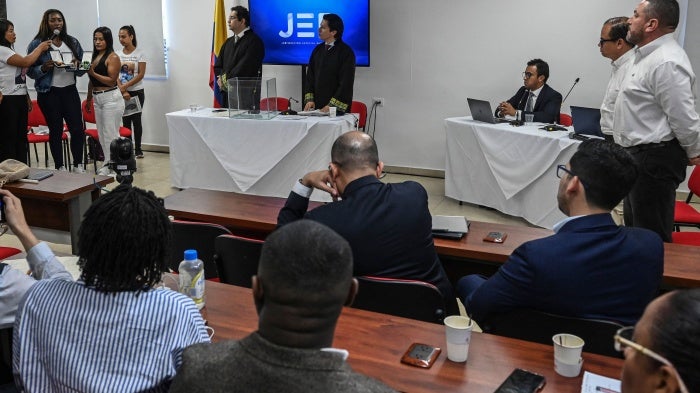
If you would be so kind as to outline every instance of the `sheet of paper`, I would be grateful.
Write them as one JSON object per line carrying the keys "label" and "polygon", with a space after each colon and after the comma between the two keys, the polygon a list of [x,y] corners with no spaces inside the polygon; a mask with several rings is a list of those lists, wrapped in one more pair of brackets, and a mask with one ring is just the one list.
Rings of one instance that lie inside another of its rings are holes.
{"label": "sheet of paper", "polygon": [[585,370],[582,385],[581,393],[620,393],[621,389],[621,384],[620,380],[603,376],[586,371]]}

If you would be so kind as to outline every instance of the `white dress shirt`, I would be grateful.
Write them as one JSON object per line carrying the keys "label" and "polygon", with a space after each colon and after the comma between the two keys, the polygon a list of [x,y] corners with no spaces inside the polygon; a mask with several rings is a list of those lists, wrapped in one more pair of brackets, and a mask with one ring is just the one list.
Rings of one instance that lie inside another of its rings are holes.
{"label": "white dress shirt", "polygon": [[[535,90],[530,91],[523,99],[525,102],[525,107],[523,108],[527,109],[527,104],[530,99],[532,100],[532,112],[534,112],[534,108],[536,104],[537,99],[544,85],[541,86],[541,87]],[[516,117],[522,119],[522,112],[524,111],[518,110],[516,110]],[[532,98],[529,97],[531,96]]]}
{"label": "white dress shirt", "polygon": [[689,157],[700,157],[700,119],[695,109],[695,96],[694,91],[695,75],[687,55],[672,35],[669,33],[635,50],[635,56],[629,72],[623,83],[615,103],[613,129],[615,142],[625,147],[671,140],[677,138]]}
{"label": "white dress shirt", "polygon": [[612,67],[612,72],[600,110],[601,114],[601,118],[600,122],[601,130],[605,135],[613,135],[613,126],[615,102],[618,95],[625,76],[627,75],[631,65],[636,51],[632,49],[626,52],[621,56],[611,63]]}

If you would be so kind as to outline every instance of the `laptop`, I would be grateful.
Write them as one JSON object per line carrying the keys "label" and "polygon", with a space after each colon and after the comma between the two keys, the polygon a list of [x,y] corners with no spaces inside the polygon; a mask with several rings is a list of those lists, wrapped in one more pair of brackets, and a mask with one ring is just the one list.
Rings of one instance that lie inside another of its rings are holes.
{"label": "laptop", "polygon": [[494,124],[498,123],[509,122],[509,120],[501,118],[495,118],[493,110],[492,112],[490,104],[488,101],[468,98],[468,105],[473,119],[484,122]]}
{"label": "laptop", "polygon": [[601,116],[599,108],[595,108],[571,106],[571,113],[573,122],[574,132],[576,134],[588,136],[593,136],[603,138],[604,136],[602,132],[601,133],[600,122]]}

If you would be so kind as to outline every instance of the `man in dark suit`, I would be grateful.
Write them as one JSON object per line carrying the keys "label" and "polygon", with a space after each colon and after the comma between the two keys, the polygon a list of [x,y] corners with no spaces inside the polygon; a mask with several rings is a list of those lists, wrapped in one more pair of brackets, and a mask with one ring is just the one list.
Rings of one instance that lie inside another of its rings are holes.
{"label": "man in dark suit", "polygon": [[308,220],[300,220],[273,233],[266,239],[261,255],[257,275],[252,278],[252,294],[259,315],[258,330],[240,340],[230,340],[214,344],[189,346],[183,353],[183,362],[171,387],[170,393],[269,392],[394,392],[394,390],[378,381],[352,371],[346,361],[349,352],[332,347],[335,328],[343,306],[352,303],[358,288],[358,281],[352,277],[353,256],[347,241],[324,225]]}
{"label": "man in dark suit", "polygon": [[609,213],[630,190],[636,180],[638,171],[634,159],[620,146],[608,141],[593,139],[582,143],[568,165],[558,167],[557,175],[561,178],[557,198],[559,209],[569,217],[554,226],[555,235],[525,243],[518,247],[494,276],[488,279],[477,275],[464,276],[458,283],[457,291],[475,320],[480,323],[487,323],[490,316],[520,308],[527,308],[560,315],[616,321],[626,325],[633,325],[641,316],[645,307],[655,297],[662,278],[664,250],[662,241],[656,233],[645,229],[617,226]]}
{"label": "man in dark suit", "polygon": [[[378,151],[375,141],[367,134],[357,131],[352,131],[342,135],[334,142],[331,153],[331,161],[328,170],[307,173],[294,187],[278,216],[278,227],[305,217],[325,224],[343,236],[351,244],[354,260],[354,272],[356,276],[368,275],[392,278],[419,280],[431,283],[439,289],[449,306],[454,303],[453,290],[435,250],[432,235],[432,221],[428,206],[427,192],[420,184],[411,181],[385,184],[378,180],[384,165],[378,158]],[[307,212],[309,198],[314,188],[330,193],[334,199],[343,198]]]}
{"label": "man in dark suit", "polygon": [[534,114],[534,121],[546,123],[558,122],[562,101],[562,95],[546,84],[549,77],[549,67],[547,63],[540,59],[533,59],[527,63],[527,66],[523,75],[524,86],[519,89],[516,94],[507,101],[500,103],[495,114],[500,117],[508,116],[512,116],[521,120],[525,119],[525,114]]}
{"label": "man in dark suit", "polygon": [[[262,74],[262,64],[265,52],[263,42],[260,37],[250,29],[250,15],[248,10],[240,5],[231,8],[228,24],[234,35],[228,38],[221,48],[214,66],[214,70],[219,87],[223,93],[223,106],[228,107],[227,81],[236,78],[260,78]],[[250,81],[245,83],[250,87],[243,90],[251,94],[243,93],[239,99],[238,108],[243,109],[259,109],[260,95],[260,81]]]}

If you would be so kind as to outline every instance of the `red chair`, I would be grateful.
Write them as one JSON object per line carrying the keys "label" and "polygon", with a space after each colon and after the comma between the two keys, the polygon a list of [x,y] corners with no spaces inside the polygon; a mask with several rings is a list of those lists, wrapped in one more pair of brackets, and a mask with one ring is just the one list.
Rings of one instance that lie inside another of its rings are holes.
{"label": "red chair", "polygon": [[251,288],[252,284],[251,277],[257,274],[258,264],[264,241],[260,240],[241,237],[233,235],[219,235],[215,241],[215,253],[214,257],[219,275],[220,282],[228,284]]}
{"label": "red chair", "polygon": [[0,260],[2,260],[14,255],[21,253],[21,250],[15,248],[9,247],[0,247]]}
{"label": "red chair", "polygon": [[[84,154],[84,162],[88,163],[88,147],[91,143],[97,147],[99,144],[99,134],[96,128],[88,128],[85,125],[85,133],[88,143],[85,143]],[[83,100],[81,104],[82,114],[84,123],[91,123],[96,125],[96,120],[95,116],[94,103],[91,101],[90,111],[87,110],[87,100]],[[120,126],[119,133],[121,137],[131,138],[132,132],[129,128]],[[96,151],[91,151],[89,155],[93,157],[93,161],[95,172],[97,172],[97,163],[98,159]],[[106,155],[110,152],[103,152],[105,160],[109,160]]]}
{"label": "red chair", "polygon": [[680,230],[680,226],[694,226],[700,228],[700,212],[690,205],[693,195],[700,195],[700,169],[696,166],[695,166],[688,180],[688,186],[690,191],[685,201],[675,201],[674,222],[674,226],[677,232]]}
{"label": "red chair", "polygon": [[678,244],[682,244],[696,246],[700,246],[700,232],[672,232],[672,242]]}
{"label": "red chair", "polygon": [[363,131],[365,131],[366,122],[367,114],[367,106],[363,103],[359,101],[352,101],[350,109],[350,113],[358,113],[359,115],[358,124],[358,128],[362,128]]}
{"label": "red chair", "polygon": [[[36,100],[32,100],[32,110],[28,112],[28,121],[27,126],[28,130],[27,139],[27,162],[30,167],[31,165],[31,158],[29,145],[33,145],[37,162],[38,164],[39,160],[36,144],[43,143],[45,152],[45,166],[48,167],[48,144],[50,139],[49,134],[36,134],[33,129],[34,127],[47,126],[47,122]],[[68,133],[64,130],[62,137],[63,143],[64,162],[68,163],[68,167],[71,167],[70,156],[70,150],[68,142]]]}
{"label": "red chair", "polygon": [[260,110],[265,110],[265,111],[269,110],[274,111],[286,111],[289,106],[289,101],[287,98],[279,97],[270,97],[261,99],[260,104]]}
{"label": "red chair", "polygon": [[573,121],[571,115],[564,113],[560,113],[559,116],[559,124],[567,127],[572,125],[573,123]]}

